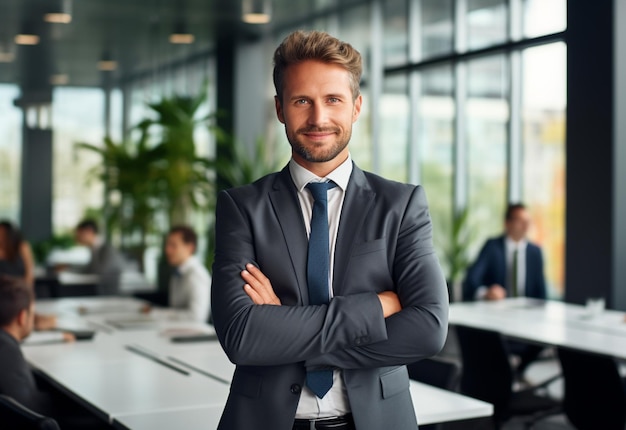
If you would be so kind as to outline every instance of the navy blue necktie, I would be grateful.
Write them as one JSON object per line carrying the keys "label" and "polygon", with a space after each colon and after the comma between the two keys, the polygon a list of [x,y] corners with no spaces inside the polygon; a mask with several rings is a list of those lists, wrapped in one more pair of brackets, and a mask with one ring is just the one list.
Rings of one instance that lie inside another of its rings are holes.
{"label": "navy blue necktie", "polygon": [[[337,185],[331,182],[311,183],[306,185],[314,199],[310,229],[307,266],[307,276],[309,300],[311,305],[327,304],[330,300],[329,289],[329,272],[330,268],[329,255],[329,233],[327,199],[327,191]],[[333,385],[333,370],[328,370],[307,371],[306,384],[318,398],[323,398]]]}

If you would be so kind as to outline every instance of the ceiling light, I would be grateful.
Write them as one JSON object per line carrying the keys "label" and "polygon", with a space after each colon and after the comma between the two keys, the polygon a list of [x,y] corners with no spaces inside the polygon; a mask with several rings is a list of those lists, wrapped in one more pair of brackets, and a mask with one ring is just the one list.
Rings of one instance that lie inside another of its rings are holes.
{"label": "ceiling light", "polygon": [[247,23],[252,24],[268,24],[271,20],[271,0],[243,0],[242,7],[242,20]]}
{"label": "ceiling light", "polygon": [[51,85],[67,85],[69,82],[69,75],[67,74],[55,74],[51,76],[50,77],[49,81]]}
{"label": "ceiling light", "polygon": [[70,23],[72,19],[71,10],[71,0],[55,0],[53,5],[48,6],[47,11],[44,16],[44,21],[51,23],[57,23],[66,24]]}
{"label": "ceiling light", "polygon": [[190,44],[194,42],[195,38],[193,34],[187,33],[174,33],[170,34],[169,39],[170,43],[175,44]]}
{"label": "ceiling light", "polygon": [[175,44],[189,44],[193,43],[195,39],[194,35],[187,31],[186,26],[183,21],[178,21],[174,27],[174,31],[170,34],[169,39],[170,43]]}
{"label": "ceiling light", "polygon": [[98,62],[98,69],[102,71],[113,71],[117,69],[117,62],[112,60],[102,60]]}
{"label": "ceiling light", "polygon": [[39,43],[40,39],[38,35],[32,34],[21,33],[21,34],[16,35],[14,40],[16,44],[21,45],[36,45]]}
{"label": "ceiling light", "polygon": [[70,14],[64,13],[48,13],[44,15],[44,21],[51,23],[56,23],[67,24],[71,22],[72,18]]}

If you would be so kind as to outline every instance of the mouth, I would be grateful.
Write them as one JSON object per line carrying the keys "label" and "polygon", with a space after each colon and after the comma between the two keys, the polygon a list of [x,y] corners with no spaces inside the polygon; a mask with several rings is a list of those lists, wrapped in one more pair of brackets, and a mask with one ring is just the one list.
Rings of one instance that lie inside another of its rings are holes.
{"label": "mouth", "polygon": [[338,131],[334,130],[302,130],[298,133],[300,134],[311,140],[323,140],[328,137],[332,136],[338,133]]}

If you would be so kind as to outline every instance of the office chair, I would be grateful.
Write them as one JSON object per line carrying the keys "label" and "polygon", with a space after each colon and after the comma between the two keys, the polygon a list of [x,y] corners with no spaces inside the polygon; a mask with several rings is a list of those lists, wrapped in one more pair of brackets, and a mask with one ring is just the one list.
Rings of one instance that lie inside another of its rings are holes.
{"label": "office chair", "polygon": [[24,406],[12,398],[6,395],[0,395],[0,421],[2,428],[26,430],[60,430],[58,423],[53,419],[39,414]]}
{"label": "office chair", "polygon": [[410,379],[440,388],[452,391],[456,390],[460,373],[460,367],[454,362],[438,358],[429,358],[407,365]]}
{"label": "office chair", "polygon": [[558,354],[564,377],[564,394],[563,407],[568,420],[579,430],[596,429],[601,428],[605,430],[624,430],[626,423],[626,395],[617,365],[611,357],[592,354],[559,347]]}
{"label": "office chair", "polygon": [[463,326],[457,326],[457,335],[462,358],[462,372],[460,384],[461,393],[493,404],[494,409],[493,421],[495,429],[499,429],[502,424],[514,416],[523,417],[523,424],[525,428],[532,428],[535,422],[545,417],[562,411],[560,403],[547,397],[536,394],[537,387],[532,387],[519,391],[513,391],[513,370],[510,364],[506,347],[501,335],[497,332],[472,328]]}

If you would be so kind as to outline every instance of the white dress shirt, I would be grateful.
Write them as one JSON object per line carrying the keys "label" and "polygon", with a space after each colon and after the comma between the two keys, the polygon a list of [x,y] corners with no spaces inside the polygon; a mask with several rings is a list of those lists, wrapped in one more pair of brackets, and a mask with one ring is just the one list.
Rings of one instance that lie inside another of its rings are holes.
{"label": "white dress shirt", "polygon": [[[309,182],[325,182],[329,179],[338,185],[328,191],[328,211],[330,256],[329,291],[332,300],[333,294],[332,285],[335,247],[337,234],[345,193],[352,171],[353,164],[350,155],[347,160],[324,178],[320,178],[291,159],[289,163],[289,168],[292,179],[296,187],[304,221],[307,231],[307,237],[310,233],[310,225],[312,214],[313,198],[306,186]],[[296,414],[296,418],[301,419],[321,418],[345,415],[350,412],[350,408],[341,370],[334,370],[333,375],[333,385],[328,393],[321,399],[311,392],[307,386],[303,387]]]}
{"label": "white dress shirt", "polygon": [[[518,296],[522,297],[525,296],[526,264],[526,250],[528,242],[525,238],[517,242],[516,242],[506,235],[505,241],[506,263],[506,282],[510,281],[509,273],[511,272],[513,263],[513,257],[515,249],[518,249],[517,262],[517,288]],[[480,300],[485,299],[490,286],[481,286],[476,290],[475,297],[476,300]],[[513,294],[510,290],[511,286],[507,285],[502,285],[503,288],[507,289],[508,294]]]}
{"label": "white dress shirt", "polygon": [[[510,237],[506,236],[505,242],[507,265],[507,281],[510,277],[513,265],[513,258],[515,250],[517,249],[517,293],[519,297],[525,296],[526,265],[526,251],[528,242],[524,239],[517,242],[513,241]],[[509,294],[513,294],[510,290],[513,286],[507,285],[506,287]]]}
{"label": "white dress shirt", "polygon": [[210,290],[211,278],[206,268],[196,256],[190,256],[184,263],[177,267],[177,272],[171,276],[169,286],[169,306],[176,309],[187,310],[180,315],[191,320],[201,322],[207,322],[210,310]]}

